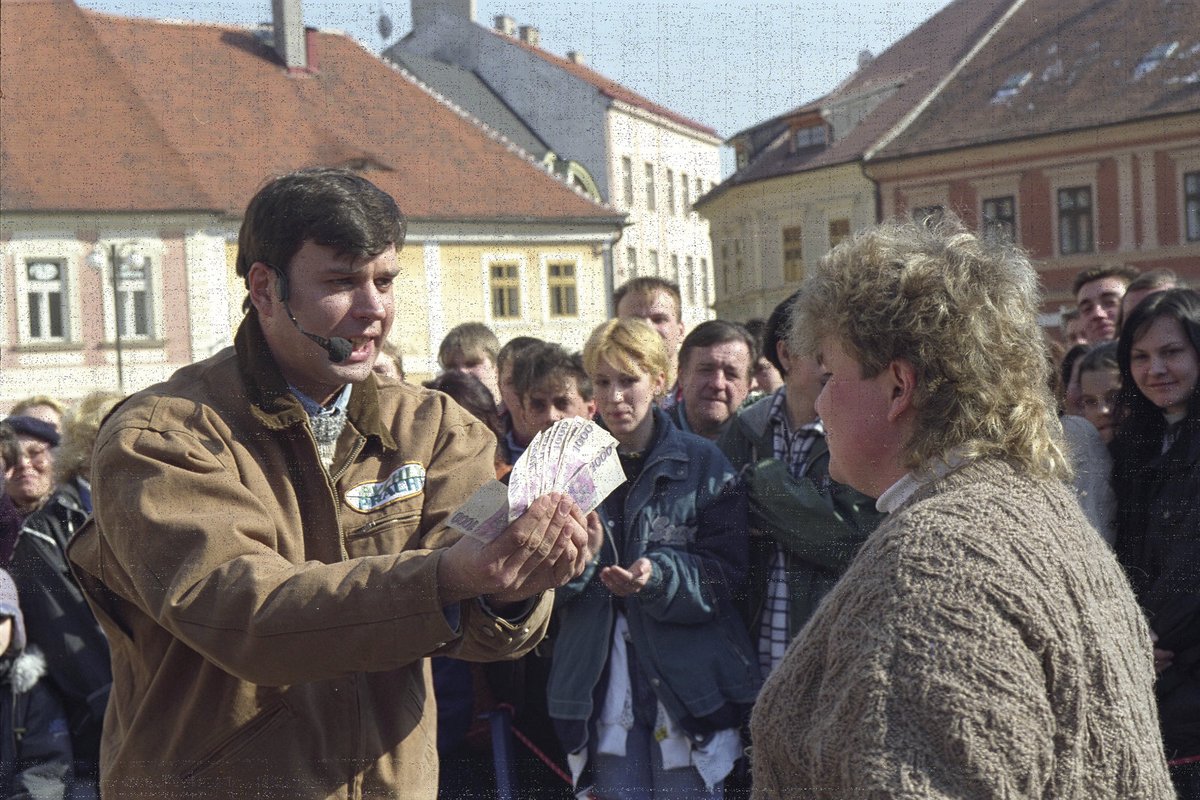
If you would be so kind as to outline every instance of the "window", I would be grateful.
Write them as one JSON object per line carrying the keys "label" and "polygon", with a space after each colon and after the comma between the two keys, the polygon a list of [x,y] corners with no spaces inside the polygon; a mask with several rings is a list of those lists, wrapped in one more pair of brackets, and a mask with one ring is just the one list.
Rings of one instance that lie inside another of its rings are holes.
{"label": "window", "polygon": [[66,341],[64,296],[65,292],[64,263],[52,260],[27,260],[26,265],[26,287],[28,307],[28,339],[32,342]]}
{"label": "window", "polygon": [[1093,240],[1091,187],[1071,187],[1058,189],[1059,253],[1063,255],[1093,252]]}
{"label": "window", "polygon": [[785,282],[798,282],[802,280],[804,275],[804,268],[802,244],[802,227],[797,225],[784,228],[782,233],[783,243],[783,273]]}
{"label": "window", "polygon": [[676,210],[675,199],[675,194],[674,173],[669,168],[666,172],[667,206],[669,214],[674,215]]}
{"label": "window", "polygon": [[797,152],[816,147],[822,147],[827,144],[827,128],[822,124],[803,128],[796,131],[793,138],[794,147]]}
{"label": "window", "polygon": [[928,226],[934,225],[942,219],[944,214],[944,209],[942,205],[916,206],[912,212],[912,217],[915,222],[920,222]]}
{"label": "window", "polygon": [[1133,81],[1138,80],[1159,66],[1161,62],[1170,57],[1178,47],[1178,42],[1170,42],[1158,45],[1142,57],[1135,68],[1133,75]]}
{"label": "window", "polygon": [[633,203],[633,190],[632,167],[631,159],[627,157],[622,157],[622,172],[624,199],[626,207],[632,207]]}
{"label": "window", "polygon": [[1186,225],[1186,237],[1188,241],[1200,241],[1200,172],[1191,172],[1184,175],[1184,201]]}
{"label": "window", "polygon": [[652,211],[656,210],[656,197],[655,174],[653,163],[645,163],[644,167],[645,171],[646,197],[646,206],[648,210]]}
{"label": "window", "polygon": [[698,201],[703,194],[703,180],[697,176],[695,183],[695,197]]}
{"label": "window", "polygon": [[690,183],[687,173],[681,173],[682,209],[684,214],[691,212],[691,206]]}
{"label": "window", "polygon": [[1018,73],[1011,75],[1000,88],[996,91],[991,100],[992,104],[1004,103],[1018,94],[1023,86],[1029,81],[1032,76],[1032,72],[1026,71],[1027,72]]}
{"label": "window", "polygon": [[1016,239],[1015,198],[1012,195],[985,199],[982,204],[983,229],[982,233],[985,239],[997,242],[1014,242]]}
{"label": "window", "polygon": [[577,306],[575,264],[571,263],[551,263],[547,266],[550,313],[555,317],[577,317]]}
{"label": "window", "polygon": [[687,275],[687,285],[689,304],[695,305],[697,299],[696,294],[696,288],[697,278],[694,272],[694,260],[692,256],[685,256],[685,268]]}
{"label": "window", "polygon": [[637,264],[637,250],[633,247],[628,247],[626,251],[627,268],[632,272],[636,272]]}
{"label": "window", "polygon": [[149,260],[142,259],[135,263],[120,261],[117,279],[116,302],[118,311],[116,323],[118,333],[121,338],[150,338],[152,332],[150,326],[151,316],[149,282]]}
{"label": "window", "polygon": [[828,225],[829,237],[829,245],[830,249],[835,247],[850,236],[850,224],[848,219],[842,218],[830,220]]}
{"label": "window", "polygon": [[701,286],[701,295],[703,301],[706,305],[710,296],[707,268],[708,270],[707,260],[701,257],[700,262]]}
{"label": "window", "polygon": [[674,281],[677,285],[680,283],[679,258],[678,254],[671,254],[670,258],[671,270],[670,279]]}
{"label": "window", "polygon": [[509,319],[520,318],[520,309],[519,269],[517,264],[494,264],[490,266],[492,310],[493,319]]}
{"label": "window", "polygon": [[651,248],[648,252],[650,274],[656,276],[660,276],[659,267],[659,255],[657,250]]}

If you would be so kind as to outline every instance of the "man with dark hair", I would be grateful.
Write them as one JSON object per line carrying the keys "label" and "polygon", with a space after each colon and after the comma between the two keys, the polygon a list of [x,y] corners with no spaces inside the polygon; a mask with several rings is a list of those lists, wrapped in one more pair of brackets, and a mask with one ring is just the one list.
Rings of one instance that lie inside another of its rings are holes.
{"label": "man with dark hair", "polygon": [[1067,348],[1077,345],[1086,345],[1088,342],[1083,328],[1083,324],[1078,307],[1063,309],[1060,313],[1060,326],[1063,332],[1064,341]]}
{"label": "man with dark hair", "polygon": [[1120,318],[1122,322],[1142,300],[1152,294],[1180,286],[1178,277],[1173,270],[1166,268],[1158,268],[1140,274],[1129,283],[1121,300]]}
{"label": "man with dark hair", "polygon": [[[774,352],[774,342],[769,342],[767,337],[772,335],[769,322],[760,318],[753,318],[745,322],[744,326],[754,339],[756,344],[756,350],[759,354],[752,371],[752,388],[746,402],[750,403],[776,391],[783,385],[784,380],[778,357]],[[768,348],[772,354],[768,356]]]}
{"label": "man with dark hair", "polygon": [[755,340],[742,325],[722,320],[709,320],[699,325],[684,339],[680,352],[680,385],[682,400],[669,412],[673,421],[682,429],[716,441],[749,393],[752,368],[758,356]]}
{"label": "man with dark hair", "polygon": [[92,470],[94,515],[69,545],[77,576],[110,641],[114,679],[101,748],[101,791],[113,797],[396,797],[434,798],[438,786],[428,656],[437,652],[478,661],[510,657],[530,649],[546,630],[551,589],[582,573],[598,537],[568,497],[541,497],[491,543],[452,535],[446,520],[494,473],[492,433],[440,393],[377,378],[371,370],[393,322],[397,248],[403,244],[404,221],[393,199],[353,172],[319,168],[272,179],[249,203],[239,239],[237,270],[247,281],[250,308],[231,349],[178,371],[168,381],[132,396],[108,417],[97,438]]}
{"label": "man with dark hair", "polygon": [[513,464],[530,442],[537,430],[526,423],[521,405],[520,397],[515,388],[513,378],[516,364],[525,350],[534,349],[543,344],[543,340],[528,336],[518,336],[510,340],[501,347],[496,358],[499,393],[499,407],[504,434],[501,438],[501,447],[506,463]]}
{"label": "man with dark hair", "polygon": [[799,292],[780,302],[768,319],[764,336],[765,358],[780,366],[784,383],[780,388],[737,412],[717,444],[730,460],[748,494],[750,509],[751,557],[745,613],[751,635],[757,638],[760,666],[766,678],[782,658],[789,643],[815,611],[818,604],[843,573],[881,516],[874,510],[874,499],[831,481],[828,474],[829,449],[815,403],[822,387],[822,371],[814,356],[793,351],[787,340],[790,309]]}
{"label": "man with dark hair", "polygon": [[534,435],[550,427],[557,421],[573,417],[583,417],[591,419],[595,412],[591,380],[583,369],[581,358],[578,354],[571,354],[558,344],[543,342],[522,351],[513,364],[513,388],[519,399],[525,424]]}
{"label": "man with dark hair", "polygon": [[1088,343],[1095,343],[1113,339],[1117,337],[1122,298],[1129,283],[1140,273],[1132,266],[1118,265],[1088,268],[1082,271],[1075,278],[1073,290]]}

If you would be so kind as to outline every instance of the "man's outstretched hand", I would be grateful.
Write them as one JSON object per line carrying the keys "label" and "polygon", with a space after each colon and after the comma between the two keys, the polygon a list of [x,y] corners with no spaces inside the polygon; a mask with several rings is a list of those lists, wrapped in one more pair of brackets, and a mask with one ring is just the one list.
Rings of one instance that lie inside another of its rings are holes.
{"label": "man's outstretched hand", "polygon": [[444,553],[440,562],[438,580],[442,603],[447,604],[484,595],[493,608],[525,600],[545,590],[561,586],[581,574],[598,549],[604,535],[598,519],[587,518],[567,494],[551,493],[536,499],[528,509],[491,542],[485,543],[468,536],[461,538]]}

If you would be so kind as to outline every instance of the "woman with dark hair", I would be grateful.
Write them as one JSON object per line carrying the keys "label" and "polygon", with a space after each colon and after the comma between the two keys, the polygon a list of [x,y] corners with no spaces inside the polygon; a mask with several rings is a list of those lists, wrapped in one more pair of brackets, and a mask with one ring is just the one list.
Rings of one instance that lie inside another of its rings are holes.
{"label": "woman with dark hair", "polygon": [[[443,392],[448,395],[468,412],[486,425],[495,435],[498,441],[502,440],[505,432],[497,407],[495,398],[490,389],[477,377],[470,373],[453,370],[445,372],[430,380],[423,383],[423,387]],[[499,447],[494,458],[497,478],[501,478],[512,471]]]}
{"label": "woman with dark hair", "polygon": [[1186,289],[1175,289],[1149,296],[1128,317],[1119,341],[1117,354],[1122,383],[1117,410],[1118,432],[1113,444],[1115,457],[1114,484],[1118,500],[1118,525],[1115,549],[1156,637],[1157,694],[1165,746],[1175,784],[1182,798],[1200,798],[1200,380],[1200,293]]}

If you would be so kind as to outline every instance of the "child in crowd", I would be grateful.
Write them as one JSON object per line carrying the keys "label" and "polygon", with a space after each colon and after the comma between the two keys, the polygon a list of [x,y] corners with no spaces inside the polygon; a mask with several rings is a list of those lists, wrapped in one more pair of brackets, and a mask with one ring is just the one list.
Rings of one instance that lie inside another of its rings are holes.
{"label": "child in crowd", "polygon": [[71,781],[73,759],[67,720],[59,701],[47,684],[41,680],[46,671],[45,659],[35,650],[26,650],[26,634],[15,583],[6,571],[0,569],[0,796],[41,800],[62,800]]}
{"label": "child in crowd", "polygon": [[584,351],[584,364],[594,384],[601,420],[617,440],[619,458],[628,478],[599,508],[607,536],[599,557],[584,574],[555,595],[559,630],[548,690],[549,708],[578,784],[584,769],[589,769],[596,796],[607,798],[717,798],[742,749],[738,726],[760,683],[755,652],[730,594],[745,578],[748,557],[745,494],[722,490],[734,474],[728,461],[712,443],[677,429],[654,401],[666,388],[668,361],[661,337],[640,319],[609,320],[594,331]]}
{"label": "child in crowd", "polygon": [[446,335],[439,346],[438,359],[443,371],[460,371],[474,375],[487,387],[494,397],[499,395],[496,365],[498,352],[500,348],[498,339],[489,327],[479,322],[467,322],[454,327]]}
{"label": "child in crowd", "polygon": [[1113,414],[1121,385],[1120,373],[1117,361],[1117,346],[1115,340],[1095,345],[1079,360],[1078,372],[1083,416],[1095,426],[1105,444],[1111,443],[1115,433]]}
{"label": "child in crowd", "polygon": [[1116,495],[1112,490],[1112,458],[1107,445],[1112,439],[1112,393],[1121,383],[1120,374],[1109,374],[1109,365],[1116,370],[1116,342],[1103,342],[1098,344],[1080,345],[1069,350],[1074,356],[1068,370],[1064,364],[1064,374],[1069,372],[1074,382],[1077,413],[1061,415],[1063,441],[1067,443],[1067,455],[1075,475],[1072,481],[1079,504],[1092,526],[1110,546],[1116,538]]}

